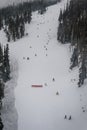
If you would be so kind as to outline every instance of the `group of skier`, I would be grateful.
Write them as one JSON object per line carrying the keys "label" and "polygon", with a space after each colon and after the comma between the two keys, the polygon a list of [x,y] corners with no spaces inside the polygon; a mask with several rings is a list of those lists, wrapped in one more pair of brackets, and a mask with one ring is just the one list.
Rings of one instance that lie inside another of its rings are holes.
{"label": "group of skier", "polygon": [[72,119],[71,114],[68,118],[67,115],[65,115],[64,119],[72,120],[70,119]]}

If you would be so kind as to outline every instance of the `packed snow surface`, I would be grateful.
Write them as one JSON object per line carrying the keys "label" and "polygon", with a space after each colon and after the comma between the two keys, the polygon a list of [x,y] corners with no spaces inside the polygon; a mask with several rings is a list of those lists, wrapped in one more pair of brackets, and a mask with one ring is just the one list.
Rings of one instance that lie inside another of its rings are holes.
{"label": "packed snow surface", "polygon": [[[55,5],[51,6],[47,9],[46,13],[42,15],[38,14],[38,12],[34,12],[32,15],[32,20],[30,25],[26,24],[26,33],[28,33],[28,36],[26,36],[20,40],[13,42],[9,44],[11,58],[14,57],[17,59],[19,67],[18,74],[17,86],[15,90],[15,106],[17,110],[18,114],[18,130],[86,130],[87,128],[87,100],[86,102],[87,94],[86,82],[85,80],[85,85],[81,88],[77,88],[78,76],[78,68],[75,68],[73,71],[69,70],[70,64],[70,56],[71,54],[70,49],[71,51],[69,44],[63,45],[57,41],[58,15],[59,17],[60,8],[64,8],[64,6],[67,0],[65,0]],[[43,85],[43,87],[39,88],[33,88],[32,85]],[[69,118],[70,114],[72,118],[70,121]],[[64,119],[65,115],[67,115],[67,119]],[[56,94],[58,91],[58,95]]]}

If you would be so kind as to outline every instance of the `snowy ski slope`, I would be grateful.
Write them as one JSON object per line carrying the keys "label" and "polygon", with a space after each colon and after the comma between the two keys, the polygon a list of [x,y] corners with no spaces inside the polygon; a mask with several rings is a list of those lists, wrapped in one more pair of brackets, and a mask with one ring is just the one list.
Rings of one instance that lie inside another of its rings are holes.
{"label": "snowy ski slope", "polygon": [[[82,88],[78,88],[77,86],[78,78],[78,68],[76,68],[72,71],[69,70],[70,62],[70,54],[71,54],[69,45],[63,45],[57,41],[57,37],[58,19],[60,8],[64,8],[64,6],[67,0],[62,0],[62,2],[57,4],[57,5],[50,6],[45,14],[43,15],[38,14],[38,12],[34,12],[32,15],[32,20],[30,25],[26,25],[26,31],[29,35],[15,42],[13,42],[9,44],[10,50],[10,55],[11,59],[15,57],[15,58],[18,62],[19,67],[18,74],[17,85],[15,89],[15,106],[17,110],[18,114],[18,130],[86,130],[87,128],[87,103],[86,99],[87,95],[86,81],[85,84]],[[39,85],[43,85],[43,87],[41,88],[34,88],[30,87],[34,84]],[[70,115],[72,116],[72,120],[68,120],[68,119]],[[4,41],[2,37],[1,41],[4,45]],[[63,119],[65,115],[67,115],[67,119]],[[55,95],[58,90],[59,95]],[[0,31],[0,35],[4,34]],[[55,81],[52,81],[54,77]],[[85,109],[85,112],[82,111]]]}

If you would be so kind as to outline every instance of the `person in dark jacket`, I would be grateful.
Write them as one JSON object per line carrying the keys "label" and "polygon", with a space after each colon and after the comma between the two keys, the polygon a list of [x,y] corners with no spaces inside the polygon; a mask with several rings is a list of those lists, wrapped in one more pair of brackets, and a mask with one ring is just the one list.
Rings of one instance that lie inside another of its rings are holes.
{"label": "person in dark jacket", "polygon": [[69,119],[70,121],[72,118],[70,114]]}

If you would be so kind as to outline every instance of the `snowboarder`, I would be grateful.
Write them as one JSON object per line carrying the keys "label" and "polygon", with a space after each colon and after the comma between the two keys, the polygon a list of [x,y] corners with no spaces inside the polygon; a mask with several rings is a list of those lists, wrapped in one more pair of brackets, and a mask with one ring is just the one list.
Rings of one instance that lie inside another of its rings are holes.
{"label": "snowboarder", "polygon": [[46,52],[48,50],[46,47]]}
{"label": "snowboarder", "polygon": [[55,81],[54,77],[53,80],[52,78],[53,82]]}
{"label": "snowboarder", "polygon": [[59,92],[57,90],[56,95],[59,95]]}
{"label": "snowboarder", "polygon": [[82,111],[85,112],[85,110]]}
{"label": "snowboarder", "polygon": [[69,119],[70,121],[72,119],[70,114]]}
{"label": "snowboarder", "polygon": [[26,33],[26,36],[28,36],[28,33]]}
{"label": "snowboarder", "polygon": [[47,83],[43,84],[46,86],[47,86]]}
{"label": "snowboarder", "polygon": [[64,119],[67,119],[67,115],[65,115]]}
{"label": "snowboarder", "polygon": [[30,48],[32,48],[31,45]]}
{"label": "snowboarder", "polygon": [[29,57],[27,57],[27,60],[29,60]]}
{"label": "snowboarder", "polygon": [[37,54],[34,55],[37,56]]}

